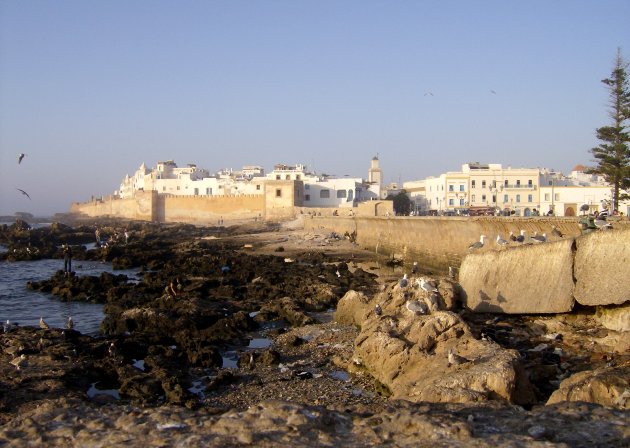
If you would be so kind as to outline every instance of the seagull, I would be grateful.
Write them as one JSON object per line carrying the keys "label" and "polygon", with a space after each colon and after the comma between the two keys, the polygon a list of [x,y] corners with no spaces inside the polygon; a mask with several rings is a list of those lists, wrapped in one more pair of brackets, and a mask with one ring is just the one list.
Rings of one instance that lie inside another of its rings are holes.
{"label": "seagull", "polygon": [[419,269],[418,266],[418,262],[414,260],[411,272],[414,274],[417,274]]}
{"label": "seagull", "polygon": [[115,345],[113,341],[109,346],[108,351],[109,356],[113,357],[117,356],[117,350]]}
{"label": "seagull", "polygon": [[476,242],[469,245],[469,250],[478,249],[483,247],[484,245],[486,236],[485,235],[481,235],[480,238],[480,240]]}
{"label": "seagull", "polygon": [[49,326],[43,319],[43,317],[40,317],[39,325],[41,329],[47,330],[51,328]]}
{"label": "seagull", "polygon": [[4,333],[8,333],[14,330],[17,326],[17,324],[13,324],[8,318],[6,322],[6,323],[3,324],[3,329]]}
{"label": "seagull", "polygon": [[428,92],[424,93],[424,96],[433,96],[435,95],[431,92]]}
{"label": "seagull", "polygon": [[519,235],[515,237],[515,241],[520,243],[524,243],[525,241],[525,230],[521,230]]}
{"label": "seagull", "polygon": [[15,189],[19,191],[22,193],[22,194],[26,196],[30,199],[31,199],[30,195],[28,193],[21,189],[17,188]]}
{"label": "seagull", "polygon": [[448,270],[448,274],[451,279],[455,279],[456,277],[456,268],[453,266],[449,266]]}
{"label": "seagull", "polygon": [[337,268],[336,273],[336,275],[339,279],[341,276],[341,274],[339,270]]}
{"label": "seagull", "polygon": [[407,287],[409,282],[408,283],[408,278],[407,274],[404,274],[403,278],[399,281],[399,285],[402,289],[403,288]]}
{"label": "seagull", "polygon": [[416,282],[423,291],[428,292],[437,292],[438,290],[435,283],[432,281],[428,281],[426,278],[422,277],[418,279],[417,278]]}
{"label": "seagull", "polygon": [[557,237],[562,238],[566,235],[560,231],[555,225],[552,225],[552,235],[556,236]]}
{"label": "seagull", "polygon": [[415,300],[408,300],[405,305],[407,310],[408,310],[414,314],[414,315],[425,314],[427,313],[428,309],[427,305],[424,302]]}
{"label": "seagull", "polygon": [[508,241],[504,239],[499,235],[497,235],[496,242],[500,247],[505,247],[508,243]]}
{"label": "seagull", "polygon": [[602,230],[606,230],[611,229],[613,228],[612,224],[608,223],[605,219],[600,219],[596,218],[594,221],[595,226],[599,229]]}
{"label": "seagull", "polygon": [[454,353],[452,349],[450,349],[448,353],[448,366],[455,365],[459,365],[468,362],[470,362],[470,360],[464,357],[458,355]]}
{"label": "seagull", "polygon": [[20,164],[23,159],[24,158],[26,154],[22,153],[17,154],[18,164]]}
{"label": "seagull", "polygon": [[382,309],[380,305],[381,304],[376,304],[375,309],[374,307],[374,312],[377,316],[381,316],[382,314]]}
{"label": "seagull", "polygon": [[15,358],[10,361],[11,364],[16,367],[17,370],[21,370],[19,369],[26,364],[26,355],[23,354],[18,357]]}
{"label": "seagull", "polygon": [[534,242],[541,243],[543,243],[547,241],[547,237],[546,233],[541,234],[543,235],[538,235],[537,232],[534,232],[534,234],[531,238]]}
{"label": "seagull", "polygon": [[490,90],[491,93],[496,95],[496,91],[492,90]]}
{"label": "seagull", "polygon": [[65,326],[66,329],[73,329],[74,324],[71,316],[68,316]]}

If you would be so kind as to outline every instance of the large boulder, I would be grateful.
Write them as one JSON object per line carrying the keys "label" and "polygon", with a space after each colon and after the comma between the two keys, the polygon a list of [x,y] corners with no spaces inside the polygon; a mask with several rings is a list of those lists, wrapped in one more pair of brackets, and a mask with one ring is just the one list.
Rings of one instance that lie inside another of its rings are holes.
{"label": "large boulder", "polygon": [[627,362],[619,366],[606,367],[598,369],[579,372],[562,381],[559,388],[550,396],[547,404],[552,404],[567,401],[580,401],[596,403],[604,406],[613,407],[617,407],[623,409],[630,409],[630,364]]}
{"label": "large boulder", "polygon": [[[475,339],[468,326],[458,314],[443,310],[445,304],[435,297],[436,293],[423,291],[412,277],[407,288],[395,283],[387,287],[366,303],[366,297],[351,291],[340,300],[337,318],[359,325],[361,329],[355,341],[352,368],[367,373],[372,376],[388,390],[392,397],[418,402],[475,402],[491,400],[500,400],[524,404],[532,401],[533,395],[524,392],[527,381],[520,375],[519,354],[514,350],[506,350],[494,342]],[[375,312],[377,303],[381,309]]]}
{"label": "large boulder", "polygon": [[591,306],[598,305],[621,304],[630,300],[630,288],[628,280],[630,276],[630,228],[593,232],[577,239],[577,251],[575,257],[575,274],[576,282],[574,294],[578,303]]}
{"label": "large boulder", "polygon": [[515,314],[524,313],[559,313],[571,311],[574,304],[573,293],[573,240],[562,240],[542,244],[513,247],[501,250],[469,254],[464,259],[460,268],[459,281],[464,292],[466,306],[473,311]]}

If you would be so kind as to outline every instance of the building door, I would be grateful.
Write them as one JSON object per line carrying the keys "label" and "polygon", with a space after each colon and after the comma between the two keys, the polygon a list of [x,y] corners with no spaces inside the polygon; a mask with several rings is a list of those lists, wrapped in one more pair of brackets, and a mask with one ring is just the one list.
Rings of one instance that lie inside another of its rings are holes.
{"label": "building door", "polygon": [[577,205],[575,204],[566,204],[565,207],[564,216],[569,216],[571,217],[576,216]]}

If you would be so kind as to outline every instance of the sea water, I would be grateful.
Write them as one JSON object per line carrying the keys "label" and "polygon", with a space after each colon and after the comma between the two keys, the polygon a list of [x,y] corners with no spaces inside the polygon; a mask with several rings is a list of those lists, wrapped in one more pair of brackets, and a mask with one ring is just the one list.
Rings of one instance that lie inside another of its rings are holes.
{"label": "sea water", "polygon": [[[68,316],[72,316],[74,324],[74,329],[88,335],[98,335],[100,325],[104,317],[103,305],[83,302],[63,302],[53,295],[28,289],[26,285],[29,281],[40,281],[49,279],[59,270],[63,269],[63,260],[47,260],[11,262],[0,260],[0,321],[5,323],[7,319],[22,326],[37,326],[41,316],[52,327],[63,328]],[[137,270],[113,270],[111,263],[92,261],[76,261],[72,264],[76,276],[99,276],[103,272],[109,272],[117,275],[122,274],[129,276],[131,280],[136,280]],[[0,246],[0,252],[7,249]]]}

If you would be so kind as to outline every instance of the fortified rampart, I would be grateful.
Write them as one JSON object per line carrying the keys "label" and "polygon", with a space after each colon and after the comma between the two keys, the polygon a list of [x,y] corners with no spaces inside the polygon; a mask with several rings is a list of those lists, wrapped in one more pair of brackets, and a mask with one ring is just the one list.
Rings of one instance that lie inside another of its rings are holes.
{"label": "fortified rampart", "polygon": [[446,272],[449,266],[459,266],[464,258],[469,252],[468,248],[470,244],[478,240],[482,234],[487,236],[486,247],[498,248],[494,241],[499,233],[506,240],[511,231],[518,235],[522,229],[529,235],[547,233],[551,239],[552,224],[569,237],[580,235],[580,228],[576,219],[552,217],[526,218],[491,217],[339,217],[322,217],[306,218],[304,221],[306,230],[323,230],[341,233],[357,231],[357,243],[362,247],[370,249],[378,253],[403,259],[407,262],[418,261],[424,268],[438,272]]}

